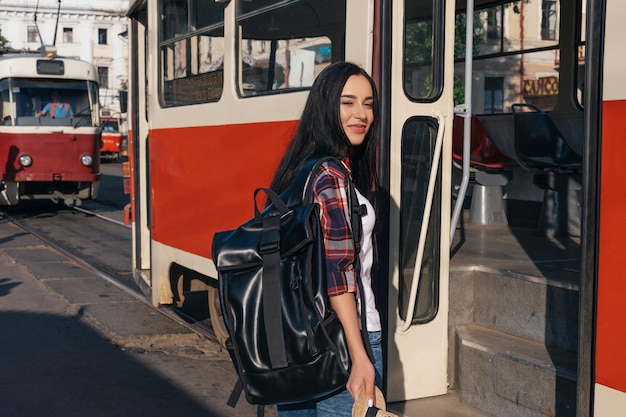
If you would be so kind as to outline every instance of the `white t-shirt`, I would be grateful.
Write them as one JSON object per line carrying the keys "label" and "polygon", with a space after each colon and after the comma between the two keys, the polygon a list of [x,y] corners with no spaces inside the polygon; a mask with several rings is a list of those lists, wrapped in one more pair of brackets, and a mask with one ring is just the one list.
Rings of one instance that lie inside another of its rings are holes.
{"label": "white t-shirt", "polygon": [[[381,326],[380,315],[376,307],[374,295],[372,289],[371,271],[374,257],[373,250],[372,235],[376,219],[374,208],[367,198],[362,195],[359,191],[355,189],[358,198],[359,204],[367,206],[367,213],[362,218],[362,229],[360,259],[361,267],[360,275],[363,286],[366,311],[367,331],[381,331]],[[357,310],[360,316],[361,309],[360,305],[361,297],[357,290]]]}

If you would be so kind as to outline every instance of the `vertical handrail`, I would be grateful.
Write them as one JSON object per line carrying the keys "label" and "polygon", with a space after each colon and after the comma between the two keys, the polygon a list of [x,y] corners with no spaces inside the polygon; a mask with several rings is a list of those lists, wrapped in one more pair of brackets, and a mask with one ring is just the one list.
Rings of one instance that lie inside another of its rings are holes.
{"label": "vertical handrail", "polygon": [[455,107],[455,114],[460,114],[464,119],[463,149],[462,172],[462,181],[457,196],[450,227],[450,245],[452,245],[454,236],[469,183],[470,169],[471,122],[472,106],[471,102],[472,98],[473,36],[473,20],[474,0],[467,0],[466,19],[466,26],[465,71],[464,104]]}
{"label": "vertical handrail", "polygon": [[406,316],[407,318],[397,329],[398,333],[403,333],[407,332],[411,325],[417,301],[417,291],[419,286],[420,276],[427,231],[433,204],[435,184],[439,167],[445,127],[443,114],[437,111],[432,115],[437,119],[439,127],[435,144],[432,167],[431,167],[424,211],[421,227],[416,257],[412,283],[409,298],[409,303]]}

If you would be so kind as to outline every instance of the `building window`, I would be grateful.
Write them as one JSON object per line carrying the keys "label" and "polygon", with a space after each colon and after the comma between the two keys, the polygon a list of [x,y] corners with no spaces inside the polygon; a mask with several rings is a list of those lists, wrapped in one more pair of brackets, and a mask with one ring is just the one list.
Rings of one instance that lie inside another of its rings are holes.
{"label": "building window", "polygon": [[487,38],[499,40],[502,34],[502,11],[501,6],[496,6],[498,7],[491,8],[487,10]]}
{"label": "building window", "polygon": [[542,40],[556,40],[556,33],[557,31],[556,27],[557,23],[556,6],[556,0],[543,0],[542,5],[542,11],[541,32]]}
{"label": "building window", "polygon": [[35,43],[39,42],[39,38],[38,34],[37,27],[33,25],[29,25],[28,28],[28,42],[31,43]]}
{"label": "building window", "polygon": [[107,43],[107,29],[103,29],[102,28],[98,29],[98,44],[102,45],[106,45]]}
{"label": "building window", "polygon": [[73,29],[71,28],[63,28],[63,42],[66,43],[73,43]]}
{"label": "building window", "polygon": [[98,67],[99,83],[101,88],[108,88],[109,86],[109,71],[108,67]]}
{"label": "building window", "polygon": [[484,98],[485,96],[484,112],[488,114],[497,113],[502,113],[504,108],[503,104],[504,90],[504,77],[485,77],[484,82]]}

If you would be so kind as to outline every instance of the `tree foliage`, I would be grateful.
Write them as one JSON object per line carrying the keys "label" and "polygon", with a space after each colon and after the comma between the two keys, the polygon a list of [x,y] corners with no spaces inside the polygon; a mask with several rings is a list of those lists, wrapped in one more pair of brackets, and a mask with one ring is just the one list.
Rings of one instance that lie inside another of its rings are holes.
{"label": "tree foliage", "polygon": [[3,49],[8,48],[10,42],[3,36],[2,37],[2,32],[0,28],[0,49]]}

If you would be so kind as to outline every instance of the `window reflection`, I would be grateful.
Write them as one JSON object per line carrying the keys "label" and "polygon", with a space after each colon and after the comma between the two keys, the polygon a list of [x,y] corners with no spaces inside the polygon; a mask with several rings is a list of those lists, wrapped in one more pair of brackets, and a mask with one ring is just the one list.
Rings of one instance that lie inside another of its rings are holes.
{"label": "window reflection", "polygon": [[160,46],[160,62],[162,83],[161,88],[161,99],[165,106],[182,105],[217,100],[221,97],[223,89],[223,64],[224,44],[223,31],[224,5],[211,0],[163,0],[161,5]]}
{"label": "window reflection", "polygon": [[241,69],[240,94],[248,96],[279,91],[294,90],[310,87],[321,70],[332,62],[344,59],[345,25],[346,13],[345,0],[325,0],[292,2],[288,3],[275,0],[253,1],[238,1],[237,17],[241,32],[239,65]]}
{"label": "window reflection", "polygon": [[[403,321],[407,319],[410,290],[413,282],[419,239],[426,201],[428,182],[433,161],[433,154],[438,127],[436,122],[429,118],[417,117],[410,120],[403,126],[401,152],[402,164],[401,205],[400,209],[401,217],[400,231],[401,238],[399,302],[399,313]],[[422,323],[431,320],[436,314],[438,306],[439,284],[439,270],[440,260],[439,256],[441,208],[441,186],[438,179],[435,191],[422,263],[419,277],[418,296],[415,313],[412,318],[412,324]],[[437,178],[441,178],[440,172]]]}

